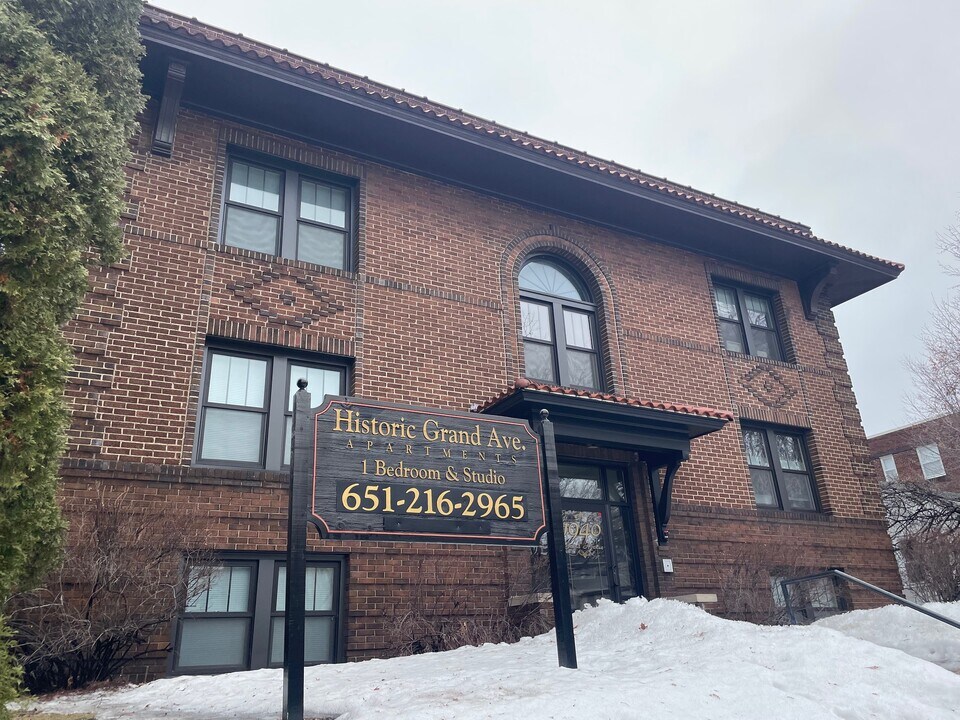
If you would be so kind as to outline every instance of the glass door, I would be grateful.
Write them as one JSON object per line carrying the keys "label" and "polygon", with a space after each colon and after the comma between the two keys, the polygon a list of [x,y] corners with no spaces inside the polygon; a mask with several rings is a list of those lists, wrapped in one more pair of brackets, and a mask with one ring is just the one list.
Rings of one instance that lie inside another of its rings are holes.
{"label": "glass door", "polygon": [[622,602],[641,593],[635,538],[623,469],[611,466],[559,463],[564,533],[570,582],[571,601],[574,609],[579,609],[602,598]]}

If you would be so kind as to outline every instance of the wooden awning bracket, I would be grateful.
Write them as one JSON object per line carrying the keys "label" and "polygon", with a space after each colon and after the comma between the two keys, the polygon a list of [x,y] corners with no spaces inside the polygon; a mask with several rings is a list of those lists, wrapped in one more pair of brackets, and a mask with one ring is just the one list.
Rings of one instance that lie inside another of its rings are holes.
{"label": "wooden awning bracket", "polygon": [[670,516],[673,481],[682,461],[679,457],[664,464],[652,464],[648,463],[647,468],[655,521],[658,545],[662,546],[668,544],[668,525]]}
{"label": "wooden awning bracket", "polygon": [[170,62],[168,68],[153,136],[151,149],[155,154],[170,157],[172,153],[176,129],[176,124],[187,68],[185,64],[180,62]]}

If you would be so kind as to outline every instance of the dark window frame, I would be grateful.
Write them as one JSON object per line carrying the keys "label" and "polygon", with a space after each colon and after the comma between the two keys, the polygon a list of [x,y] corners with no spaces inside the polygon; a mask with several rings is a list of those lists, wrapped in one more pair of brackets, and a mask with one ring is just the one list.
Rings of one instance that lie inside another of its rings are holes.
{"label": "dark window frame", "polygon": [[[788,591],[791,595],[791,606],[796,617],[800,618],[806,624],[854,609],[853,604],[847,592],[836,576],[819,577],[814,582],[820,587],[820,591],[810,589],[812,583],[802,584],[793,584]],[[781,581],[789,579],[781,573],[772,573],[770,577],[775,608],[786,610],[786,599],[783,594]],[[826,598],[834,604],[826,604],[822,602]],[[808,574],[817,574],[817,570],[811,570]],[[829,594],[825,596],[822,590],[829,590]]]}
{"label": "dark window frame", "polygon": [[[574,300],[518,287],[520,303],[527,302],[547,307],[549,311],[553,342],[523,335],[521,309],[521,337],[524,348],[529,343],[550,348],[555,379],[538,378],[528,374],[524,365],[524,376],[532,380],[570,387],[601,391],[605,390],[603,357],[601,353],[598,323],[598,307],[579,273],[561,260],[549,255],[536,255],[525,260],[524,265],[540,261],[555,265],[570,275],[581,293],[592,299],[590,301]],[[597,376],[597,387],[582,386],[568,382],[569,376],[567,353],[571,351],[592,354]],[[564,315],[566,309],[588,315],[592,340],[594,345],[594,349],[584,348],[567,342]]]}
{"label": "dark window frame", "polygon": [[[197,419],[192,461],[193,466],[210,467],[232,467],[284,471],[290,468],[284,461],[284,444],[286,440],[287,398],[289,383],[295,383],[297,378],[290,378],[289,367],[294,364],[340,372],[340,383],[339,394],[345,395],[350,382],[351,367],[347,359],[274,347],[257,348],[210,341],[204,348],[201,389],[197,407]],[[241,409],[262,413],[260,458],[258,462],[233,461],[202,457],[201,453],[206,421],[206,409],[210,408]],[[259,411],[207,402],[212,364],[211,356],[219,354],[268,361],[264,409]]]}
{"label": "dark window frame", "polygon": [[[266,459],[266,440],[270,433],[270,414],[273,384],[271,380],[274,372],[272,355],[259,354],[217,346],[207,346],[204,351],[203,368],[203,379],[199,404],[196,442],[194,452],[194,464],[203,465],[246,467],[264,467]],[[261,441],[258,455],[260,459],[256,462],[235,461],[204,458],[202,454],[203,440],[207,414],[207,410],[212,408],[255,413],[261,415]],[[240,406],[208,402],[209,386],[211,377],[212,359],[213,355],[220,355],[265,361],[267,365],[264,392],[264,405],[258,409],[248,406]]]}
{"label": "dark window frame", "polygon": [[[783,362],[787,361],[783,336],[784,331],[778,318],[777,305],[777,293],[721,280],[713,280],[712,301],[715,318],[717,322],[720,343],[724,350],[746,355]],[[750,323],[746,300],[747,295],[760,298],[769,304],[772,328],[763,328]],[[732,292],[736,295],[737,308],[740,319],[736,321],[721,317],[717,307],[716,291],[721,288]],[[771,333],[774,338],[777,357],[767,357],[756,354],[757,344],[755,333]],[[732,350],[727,348],[721,329],[724,323],[738,327],[744,351]]]}
{"label": "dark window frame", "polygon": [[[251,567],[251,584],[248,590],[247,611],[243,612],[230,611],[216,612],[187,612],[185,608],[177,620],[174,635],[174,651],[171,655],[171,672],[178,674],[199,674],[230,672],[247,669],[251,662],[251,648],[254,632],[258,583],[258,567],[254,560],[238,559],[225,559],[216,563],[216,567]],[[224,619],[235,619],[237,618],[247,618],[248,622],[246,631],[243,663],[239,665],[183,666],[179,663],[180,648],[185,620]],[[190,568],[185,568],[184,572],[189,572]]]}
{"label": "dark window frame", "polygon": [[[751,430],[763,433],[768,457],[770,461],[770,467],[751,465],[747,456],[745,444],[742,443],[744,458],[749,471],[754,469],[772,472],[774,488],[777,498],[777,505],[758,503],[751,478],[751,488],[756,506],[759,510],[773,510],[813,514],[822,514],[822,506],[808,448],[809,432],[802,429],[754,423],[741,423],[741,435]],[[790,436],[799,440],[801,452],[806,471],[784,470],[781,465],[779,455],[776,451],[776,435]],[[793,475],[805,475],[809,485],[814,506],[810,508],[787,506],[786,480],[785,475],[789,473]]]}
{"label": "dark window frame", "polygon": [[[336,175],[317,169],[250,151],[230,148],[227,152],[221,198],[220,226],[218,230],[218,245],[222,248],[230,247],[244,249],[226,242],[227,212],[230,207],[236,207],[277,217],[279,221],[274,256],[302,262],[312,262],[298,259],[300,223],[344,234],[342,268],[335,265],[317,265],[347,271],[352,271],[355,253],[357,180]],[[228,199],[233,165],[238,161],[265,170],[281,173],[279,212],[273,212]],[[323,186],[342,190],[346,192],[345,228],[300,217],[302,190],[304,180]]]}
{"label": "dark window frame", "polygon": [[[179,653],[183,619],[186,613],[182,613],[172,622],[170,635],[172,650],[169,654],[167,665],[169,675],[203,675],[249,669],[259,669],[278,666],[270,663],[270,636],[276,598],[277,567],[286,562],[286,553],[272,552],[238,552],[226,551],[218,554],[210,564],[215,565],[252,565],[254,569],[252,580],[251,597],[252,608],[250,612],[251,622],[248,630],[246,666],[242,668],[231,666],[196,666],[185,668],[179,667]],[[348,556],[340,553],[306,553],[307,565],[331,566],[335,567],[333,663],[346,662],[346,652],[349,569]],[[182,572],[189,572],[189,568],[184,567]]]}
{"label": "dark window frame", "polygon": [[[282,667],[282,661],[275,663],[271,662],[271,656],[273,645],[273,620],[278,617],[285,617],[286,601],[283,612],[276,610],[276,602],[279,589],[279,571],[287,565],[285,557],[274,562],[272,595],[270,607],[270,626],[268,630],[268,642],[267,667]],[[334,663],[337,657],[338,617],[339,613],[337,599],[341,593],[342,579],[339,572],[335,571],[334,576],[333,599],[331,611],[305,610],[305,619],[313,617],[332,617],[334,638],[333,649]],[[330,561],[307,558],[306,567],[327,567],[334,564]],[[306,665],[324,664],[323,660],[315,662],[305,662]]]}

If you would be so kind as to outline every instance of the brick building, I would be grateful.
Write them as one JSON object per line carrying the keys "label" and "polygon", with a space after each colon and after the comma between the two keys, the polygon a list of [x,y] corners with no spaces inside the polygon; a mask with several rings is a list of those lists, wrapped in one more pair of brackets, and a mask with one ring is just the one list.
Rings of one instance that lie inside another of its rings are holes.
{"label": "brick building", "polygon": [[891,481],[912,482],[931,482],[941,490],[960,492],[960,417],[954,414],[930,419],[875,435],[867,439],[871,459],[880,463],[879,476]]}
{"label": "brick building", "polygon": [[[283,598],[275,598],[285,541],[289,400],[292,380],[306,375],[315,397],[330,392],[433,407],[529,417],[548,406],[556,423],[565,485],[565,520],[598,538],[588,552],[571,554],[574,600],[718,594],[714,611],[731,612],[721,591],[723,577],[745,557],[761,558],[767,578],[789,567],[839,567],[887,588],[900,589],[873,473],[831,308],[895,278],[903,267],[820,239],[809,228],[596,158],[159,9],[147,7],[142,18],[144,87],[150,98],[129,169],[125,260],[93,274],[86,304],[68,329],[79,359],[68,388],[75,413],[61,491],[67,517],[97,492],[121,492],[143,507],[202,509],[209,543],[223,564],[212,586],[160,637],[153,672],[197,672],[267,666],[278,661]],[[307,653],[313,661],[366,658],[390,652],[398,617],[428,595],[433,614],[484,619],[499,618],[529,586],[532,550],[458,544],[423,545],[323,540],[310,534]]]}
{"label": "brick building", "polygon": [[956,591],[956,534],[946,521],[948,514],[942,511],[943,503],[955,503],[960,497],[960,415],[950,413],[878,434],[867,439],[868,448],[879,480],[887,483],[883,494],[906,598],[916,602],[951,599]]}

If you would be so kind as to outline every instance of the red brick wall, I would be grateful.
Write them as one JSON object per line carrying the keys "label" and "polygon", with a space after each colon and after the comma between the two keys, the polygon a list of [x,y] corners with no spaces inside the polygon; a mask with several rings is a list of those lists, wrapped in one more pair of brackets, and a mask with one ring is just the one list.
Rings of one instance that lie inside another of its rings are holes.
{"label": "red brick wall", "polygon": [[[582,273],[597,299],[607,390],[632,396],[727,409],[744,418],[810,428],[809,447],[824,513],[815,517],[756,511],[737,422],[693,442],[691,457],[678,474],[669,548],[655,546],[645,483],[639,483],[637,521],[649,596],[716,590],[719,576],[745,544],[775,541],[786,555],[805,547],[814,567],[838,566],[897,591],[899,587],[858,413],[830,310],[820,307],[814,322],[804,316],[796,286],[791,282],[390,168],[182,109],[172,158],[157,157],[147,149],[156,106],[150,105],[129,171],[129,211],[125,221],[126,259],[93,275],[87,302],[67,331],[79,357],[68,391],[75,409],[64,476],[64,508],[96,484],[137,488],[143,502],[188,503],[209,508],[209,543],[215,550],[282,550],[286,501],[282,478],[269,472],[190,468],[205,341],[208,336],[317,351],[353,360],[351,394],[463,410],[492,396],[523,373],[516,276],[524,259],[543,249],[563,256]],[[356,268],[346,272],[217,246],[221,188],[228,145],[243,147],[344,175],[358,182]],[[501,614],[512,588],[504,569],[521,551],[448,545],[425,547],[314,541],[314,548],[350,553],[347,656],[356,659],[385,652],[392,607],[402,607],[425,562],[441,562],[449,596],[469,584],[470,613]],[[712,276],[775,290],[790,362],[765,361],[721,351],[711,298]],[[675,559],[674,575],[659,573],[661,556]]]}

